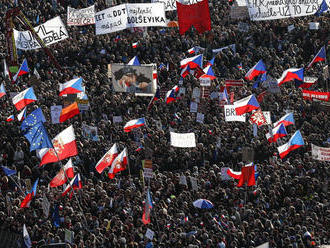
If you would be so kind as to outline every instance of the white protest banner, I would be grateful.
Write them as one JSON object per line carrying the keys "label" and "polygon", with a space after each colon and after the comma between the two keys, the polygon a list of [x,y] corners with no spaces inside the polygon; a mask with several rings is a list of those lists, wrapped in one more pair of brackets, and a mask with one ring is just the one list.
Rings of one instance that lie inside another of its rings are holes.
{"label": "white protest banner", "polygon": [[176,6],[176,0],[151,0],[152,3],[156,3],[159,2],[164,3],[165,7],[165,11],[172,11],[177,9]]}
{"label": "white protest banner", "polygon": [[162,3],[140,3],[136,4],[123,4],[106,9],[96,13],[95,16],[95,25],[96,35],[110,33],[122,30],[128,28],[140,27],[163,26],[167,26],[165,14],[165,5]]}
{"label": "white protest banner", "polygon": [[122,116],[113,116],[113,123],[119,123],[123,121]]}
{"label": "white protest banner", "polygon": [[190,104],[190,112],[192,113],[196,113],[198,109],[198,103],[192,101]]}
{"label": "white protest banner", "polygon": [[[44,23],[34,28],[35,31],[39,36],[46,46],[53,44],[66,39],[69,37],[68,33],[64,24],[59,16],[51,19]],[[14,29],[14,36],[17,49],[26,50],[31,50],[41,48],[41,47],[30,31],[18,31]]]}
{"label": "white protest banner", "polygon": [[60,123],[59,120],[62,109],[62,105],[57,105],[55,106],[51,106],[51,116],[52,124],[56,124]]}
{"label": "white protest banner", "polygon": [[312,144],[312,157],[317,160],[326,161],[330,161],[330,148],[320,147]]}
{"label": "white protest banner", "polygon": [[200,86],[211,86],[211,79],[209,78],[199,78],[200,82]]}
{"label": "white protest banner", "polygon": [[154,234],[155,234],[154,231],[153,231],[150,229],[148,227],[145,235],[148,239],[153,240]]}
{"label": "white protest banner", "polygon": [[222,167],[221,170],[221,180],[226,181],[233,179],[228,175],[227,170],[230,168],[228,167]]}
{"label": "white protest banner", "polygon": [[46,218],[48,218],[49,214],[50,203],[47,198],[45,194],[44,193],[43,198],[42,204],[43,212]]}
{"label": "white protest banner", "polygon": [[253,21],[270,20],[286,18],[304,16],[313,15],[318,10],[320,3],[321,5],[322,0],[304,1],[299,1],[295,0],[291,1],[283,0],[276,1],[272,0],[247,0],[250,19]]}
{"label": "white protest banner", "polygon": [[196,147],[195,133],[178,133],[170,132],[170,135],[171,145],[175,147],[183,147],[181,148],[190,147]]}
{"label": "white protest banner", "polygon": [[77,26],[81,26],[86,25],[95,24],[95,6],[93,5],[91,6],[86,8],[80,9],[75,9],[68,6],[67,9],[67,25],[70,26],[76,25]]}
{"label": "white protest banner", "polygon": [[236,0],[237,5],[240,6],[247,6],[247,1],[245,0]]}
{"label": "white protest banner", "polygon": [[309,25],[309,29],[312,30],[318,30],[319,28],[319,24],[321,23],[317,22],[310,22]]}
{"label": "white protest banner", "polygon": [[203,123],[204,123],[204,114],[200,113],[197,113],[196,120],[196,122]]}
{"label": "white protest banner", "polygon": [[236,115],[236,111],[235,110],[234,105],[224,105],[224,109],[225,119],[226,122],[236,121],[241,122],[245,122],[246,120],[246,114],[240,115]]}

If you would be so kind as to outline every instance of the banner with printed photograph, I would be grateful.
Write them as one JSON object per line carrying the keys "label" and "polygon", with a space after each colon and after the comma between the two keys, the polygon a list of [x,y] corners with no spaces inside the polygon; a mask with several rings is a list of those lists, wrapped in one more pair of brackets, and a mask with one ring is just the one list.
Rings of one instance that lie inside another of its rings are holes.
{"label": "banner with printed photograph", "polygon": [[82,135],[86,138],[90,139],[94,141],[99,141],[98,132],[98,131],[97,127],[86,125],[82,125]]}
{"label": "banner with printed photograph", "polygon": [[288,18],[312,15],[317,11],[322,1],[322,0],[301,1],[293,0],[247,0],[247,4],[249,12],[250,20],[254,21],[269,20]]}
{"label": "banner with printed photograph", "polygon": [[183,148],[190,147],[196,147],[195,133],[178,133],[170,132],[170,135],[171,145],[175,147],[179,147]]}
{"label": "banner with printed photograph", "polygon": [[[35,31],[39,36],[46,46],[53,44],[66,39],[69,37],[68,33],[64,24],[59,16],[56,17],[34,28]],[[14,36],[17,49],[26,50],[32,50],[41,48],[41,47],[30,31],[18,31],[14,29]]]}
{"label": "banner with printed photograph", "polygon": [[162,3],[140,3],[136,4],[123,4],[106,9],[96,13],[95,16],[95,25],[96,35],[99,35],[119,31],[128,28],[140,27],[163,26],[167,26],[165,14],[165,5]]}
{"label": "banner with printed photograph", "polygon": [[68,6],[67,9],[67,25],[70,26],[81,26],[86,25],[95,24],[95,6],[93,5],[87,8],[79,9],[72,8]]}
{"label": "banner with printed photograph", "polygon": [[152,96],[155,94],[157,87],[157,81],[153,79],[153,71],[154,65],[147,65],[135,66],[120,64],[111,64],[113,90],[116,92],[120,92],[135,93],[136,95],[147,96]]}

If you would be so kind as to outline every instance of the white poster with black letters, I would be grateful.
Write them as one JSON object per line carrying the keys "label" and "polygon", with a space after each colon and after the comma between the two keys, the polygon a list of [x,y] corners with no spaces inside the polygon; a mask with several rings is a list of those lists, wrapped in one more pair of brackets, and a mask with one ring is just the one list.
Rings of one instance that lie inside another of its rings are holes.
{"label": "white poster with black letters", "polygon": [[193,133],[178,133],[170,132],[170,135],[171,145],[175,147],[183,147],[181,148],[188,147],[196,147],[196,143],[195,134]]}
{"label": "white poster with black letters", "polygon": [[226,122],[236,121],[241,122],[245,122],[246,120],[246,114],[241,115],[237,115],[235,110],[234,105],[224,105],[224,109],[225,119]]}
{"label": "white poster with black letters", "polygon": [[[56,17],[34,28],[35,31],[41,39],[45,44],[47,46],[58,42],[67,39],[69,36],[65,26],[59,16]],[[30,31],[18,31],[14,29],[14,36],[17,49],[26,50],[32,50],[41,48],[41,47]]]}
{"label": "white poster with black letters", "polygon": [[93,5],[86,8],[80,9],[78,9],[72,8],[68,6],[67,9],[67,25],[70,26],[76,25],[77,26],[81,26],[86,25],[95,24],[95,6]]}

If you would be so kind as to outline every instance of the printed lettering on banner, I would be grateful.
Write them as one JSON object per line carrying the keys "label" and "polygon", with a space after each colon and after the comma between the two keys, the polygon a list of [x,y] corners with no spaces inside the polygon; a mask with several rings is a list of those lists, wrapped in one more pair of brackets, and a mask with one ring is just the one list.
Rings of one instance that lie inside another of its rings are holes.
{"label": "printed lettering on banner", "polygon": [[177,9],[176,4],[176,0],[151,0],[152,3],[157,3],[159,2],[164,3],[165,7],[165,11],[172,11]]}
{"label": "printed lettering on banner", "polygon": [[155,234],[154,231],[153,231],[150,229],[148,227],[145,235],[149,240],[153,240],[154,234]]}
{"label": "printed lettering on banner", "polygon": [[140,27],[163,26],[167,26],[165,14],[165,5],[162,3],[141,3],[137,4],[123,4],[106,9],[96,13],[95,16],[95,25],[96,35],[99,35],[119,31],[128,28]]}
{"label": "printed lettering on banner", "polygon": [[318,9],[322,1],[322,0],[303,1],[299,1],[293,0],[295,1],[281,0],[277,1],[271,0],[247,0],[247,4],[249,12],[250,18],[253,21],[270,20],[287,18],[303,16],[313,15]]}
{"label": "printed lettering on banner", "polygon": [[[58,42],[67,39],[69,36],[64,24],[59,16],[51,19],[44,23],[34,28],[35,31],[41,39],[45,44],[47,46]],[[18,31],[14,29],[14,36],[17,49],[26,50],[31,50],[41,48],[41,47],[30,31]]]}
{"label": "printed lettering on banner", "polygon": [[178,133],[170,132],[170,135],[171,145],[175,147],[179,147],[183,148],[190,147],[196,147],[195,133]]}
{"label": "printed lettering on banner", "polygon": [[225,119],[226,122],[236,121],[241,122],[245,122],[246,120],[246,114],[240,115],[236,115],[236,111],[234,107],[234,105],[224,105],[224,109]]}
{"label": "printed lettering on banner", "polygon": [[202,113],[197,113],[196,120],[196,122],[203,123],[204,123],[204,114]]}
{"label": "printed lettering on banner", "polygon": [[198,103],[196,102],[191,101],[190,106],[190,112],[193,113],[197,113],[198,107]]}
{"label": "printed lettering on banner", "polygon": [[247,1],[245,0],[236,0],[237,5],[240,6],[247,6]]}
{"label": "printed lettering on banner", "polygon": [[121,123],[123,120],[121,115],[119,116],[113,116],[113,123]]}
{"label": "printed lettering on banner", "polygon": [[81,26],[86,25],[95,24],[95,6],[93,5],[91,6],[86,8],[80,9],[75,9],[68,6],[67,9],[67,25],[70,26],[74,25]]}
{"label": "printed lettering on banner", "polygon": [[312,144],[312,155],[313,159],[314,159],[322,161],[330,161],[330,148],[315,146],[317,145]]}
{"label": "printed lettering on banner", "polygon": [[43,198],[42,204],[43,212],[46,218],[48,218],[49,214],[50,203],[47,198],[45,194],[44,193]]}
{"label": "printed lettering on banner", "polygon": [[222,167],[221,170],[221,180],[226,181],[233,179],[228,175],[227,170],[230,168],[228,167]]}

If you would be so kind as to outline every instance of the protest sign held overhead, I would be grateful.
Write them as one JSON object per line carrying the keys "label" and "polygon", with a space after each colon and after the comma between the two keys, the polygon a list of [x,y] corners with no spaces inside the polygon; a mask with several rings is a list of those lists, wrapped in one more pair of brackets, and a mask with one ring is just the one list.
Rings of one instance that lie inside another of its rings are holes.
{"label": "protest sign held overhead", "polygon": [[324,161],[330,161],[330,148],[322,147],[317,146],[313,144],[311,144],[312,148],[312,157],[317,160]]}
{"label": "protest sign held overhead", "polygon": [[[45,44],[47,46],[61,41],[69,38],[69,35],[64,24],[59,16],[56,17],[34,28],[35,31],[41,39]],[[40,44],[39,44],[30,31],[18,31],[14,29],[14,33],[15,41],[17,48],[23,50],[32,50],[41,48]]]}
{"label": "protest sign held overhead", "polygon": [[67,8],[67,25],[70,26],[81,26],[86,25],[95,24],[95,7],[93,4],[92,6],[82,9],[77,9],[71,8],[69,5]]}
{"label": "protest sign held overhead", "polygon": [[186,147],[195,147],[196,145],[195,134],[193,133],[178,133],[170,132],[171,144],[172,146],[177,147],[185,148]]}
{"label": "protest sign held overhead", "polygon": [[241,122],[245,122],[246,120],[246,114],[241,115],[237,115],[235,109],[234,105],[224,105],[224,109],[225,119],[226,122],[236,121]]}

